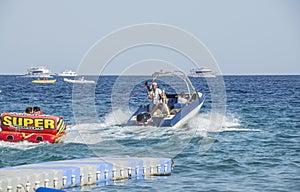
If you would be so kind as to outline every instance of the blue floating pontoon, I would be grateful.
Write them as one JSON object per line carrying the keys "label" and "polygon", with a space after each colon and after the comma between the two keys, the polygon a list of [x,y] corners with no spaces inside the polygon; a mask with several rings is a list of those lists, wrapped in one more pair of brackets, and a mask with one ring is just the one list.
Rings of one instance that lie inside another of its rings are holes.
{"label": "blue floating pontoon", "polygon": [[172,160],[167,158],[143,158],[128,157],[124,158],[91,158],[70,160],[40,163],[4,168],[0,168],[0,192],[7,191],[7,192],[20,191],[31,191],[32,189],[41,192],[57,191],[57,189],[63,189],[73,187],[79,187],[85,185],[99,184],[105,182],[126,179],[142,179],[148,176],[166,176],[171,174],[172,168]]}

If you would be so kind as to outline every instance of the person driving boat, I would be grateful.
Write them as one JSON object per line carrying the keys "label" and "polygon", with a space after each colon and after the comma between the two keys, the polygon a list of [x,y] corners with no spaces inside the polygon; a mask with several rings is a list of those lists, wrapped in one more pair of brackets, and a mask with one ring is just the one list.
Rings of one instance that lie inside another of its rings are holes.
{"label": "person driving boat", "polygon": [[163,114],[166,115],[170,115],[169,109],[167,105],[167,98],[165,94],[160,90],[162,89],[157,88],[157,84],[158,83],[154,82],[152,84],[152,90],[148,90],[148,98],[152,100],[151,105],[150,103],[149,111],[151,114],[152,115],[157,111],[155,110],[160,109]]}

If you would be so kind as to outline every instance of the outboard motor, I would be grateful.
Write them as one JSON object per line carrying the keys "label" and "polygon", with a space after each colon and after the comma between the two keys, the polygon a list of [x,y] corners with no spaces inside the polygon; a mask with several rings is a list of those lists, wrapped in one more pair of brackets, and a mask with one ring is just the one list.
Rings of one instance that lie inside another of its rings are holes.
{"label": "outboard motor", "polygon": [[147,112],[143,112],[137,115],[137,124],[141,125],[145,125],[152,124],[153,122],[151,116],[151,114]]}

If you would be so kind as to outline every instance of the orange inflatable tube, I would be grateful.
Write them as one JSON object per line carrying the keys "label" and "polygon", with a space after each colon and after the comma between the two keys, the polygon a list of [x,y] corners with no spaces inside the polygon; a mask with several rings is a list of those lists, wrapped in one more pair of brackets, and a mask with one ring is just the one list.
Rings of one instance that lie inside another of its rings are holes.
{"label": "orange inflatable tube", "polygon": [[66,126],[63,121],[61,117],[48,115],[27,114],[17,113],[11,113],[5,112],[1,114],[1,127],[2,131],[16,132],[31,133],[40,133],[51,134],[56,135],[64,132],[66,128]]}
{"label": "orange inflatable tube", "polygon": [[51,134],[39,133],[31,133],[17,132],[5,131],[1,131],[0,134],[0,140],[11,142],[17,142],[26,141],[34,143],[45,142],[54,143],[58,143],[66,133],[65,132],[55,135]]}

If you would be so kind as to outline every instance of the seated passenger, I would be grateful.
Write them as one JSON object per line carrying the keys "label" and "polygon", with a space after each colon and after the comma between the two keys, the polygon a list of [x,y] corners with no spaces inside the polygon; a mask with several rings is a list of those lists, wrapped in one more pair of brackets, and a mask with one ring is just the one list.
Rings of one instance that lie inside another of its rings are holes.
{"label": "seated passenger", "polygon": [[32,114],[33,110],[32,111],[32,107],[28,107],[26,108],[24,113],[28,114]]}
{"label": "seated passenger", "polygon": [[35,114],[39,114],[39,115],[43,114],[42,110],[37,106],[36,105],[33,109],[33,113]]}
{"label": "seated passenger", "polygon": [[184,93],[186,92],[181,92],[178,96],[177,101],[178,102],[174,104],[174,108],[172,109],[170,113],[173,115],[174,114],[178,113],[185,104],[189,104],[190,103],[187,98],[189,97]]}
{"label": "seated passenger", "polygon": [[178,97],[178,103],[183,105],[187,103],[188,105],[188,100],[186,98],[186,94],[183,92],[182,91]]}

